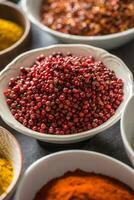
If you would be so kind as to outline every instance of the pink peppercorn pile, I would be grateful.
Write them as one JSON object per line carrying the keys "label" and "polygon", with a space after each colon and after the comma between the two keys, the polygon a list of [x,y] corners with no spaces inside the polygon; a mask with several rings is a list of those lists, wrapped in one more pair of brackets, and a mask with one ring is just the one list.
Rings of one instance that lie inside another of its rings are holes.
{"label": "pink peppercorn pile", "polygon": [[61,53],[53,53],[52,55],[48,56],[41,55],[37,57],[33,65],[28,68],[21,68],[20,73],[16,78],[11,78],[7,88],[4,93],[7,99],[7,103],[12,113],[16,119],[25,126],[33,130],[41,133],[61,135],[77,133],[94,128],[102,124],[112,116],[123,100],[123,81],[117,78],[114,72],[107,68],[101,61],[97,61],[91,56],[77,56],[70,54],[64,55]]}

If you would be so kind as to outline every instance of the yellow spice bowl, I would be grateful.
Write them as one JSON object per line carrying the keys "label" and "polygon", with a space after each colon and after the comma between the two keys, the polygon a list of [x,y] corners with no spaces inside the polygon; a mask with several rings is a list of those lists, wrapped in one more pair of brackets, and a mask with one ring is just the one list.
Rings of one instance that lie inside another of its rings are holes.
{"label": "yellow spice bowl", "polygon": [[22,171],[23,161],[22,156],[22,152],[19,144],[13,135],[8,131],[5,128],[1,127],[0,128],[0,155],[8,160],[10,160],[13,166],[13,178],[11,183],[7,189],[6,192],[1,195],[0,196],[0,200],[9,200],[9,199],[12,195],[20,179]]}
{"label": "yellow spice bowl", "polygon": [[0,70],[1,70],[14,58],[21,53],[28,49],[29,44],[30,46],[31,36],[31,30],[30,32],[31,27],[30,23],[28,19],[25,15],[19,8],[18,6],[13,3],[6,1],[2,2],[0,2],[0,18],[3,19],[8,20],[12,22],[16,23],[22,27],[23,29],[23,33],[19,40],[16,42],[11,46],[5,49],[0,51]]}

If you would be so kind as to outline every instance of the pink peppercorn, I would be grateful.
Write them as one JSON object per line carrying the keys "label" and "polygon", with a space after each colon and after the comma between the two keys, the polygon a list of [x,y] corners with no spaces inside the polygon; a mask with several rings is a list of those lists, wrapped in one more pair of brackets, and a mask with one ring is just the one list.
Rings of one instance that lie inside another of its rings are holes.
{"label": "pink peppercorn", "polygon": [[63,135],[77,133],[95,128],[109,119],[115,112],[123,100],[123,81],[117,78],[114,72],[107,68],[103,63],[104,62],[97,61],[91,56],[75,56],[70,54],[64,55],[61,53],[54,53],[53,55],[47,56],[42,55],[37,58],[32,66],[28,68],[21,68],[20,73],[17,77],[10,80],[8,87],[4,92],[4,94],[7,99],[7,103],[12,113],[16,119],[25,126],[33,130],[41,133]]}

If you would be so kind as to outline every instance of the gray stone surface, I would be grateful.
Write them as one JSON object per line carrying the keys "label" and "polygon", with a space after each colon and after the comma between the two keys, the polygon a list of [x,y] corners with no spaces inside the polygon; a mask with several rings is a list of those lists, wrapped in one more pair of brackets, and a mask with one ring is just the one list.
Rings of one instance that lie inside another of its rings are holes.
{"label": "gray stone surface", "polygon": [[[41,143],[36,140],[18,133],[12,129],[8,127],[5,123],[0,120],[0,124],[10,130],[16,137],[19,141],[21,145],[23,151],[24,157],[24,169],[25,169],[38,159],[49,154],[60,150],[71,149],[79,149],[95,151],[103,153],[113,157],[124,162],[131,166],[131,165],[125,152],[122,142],[120,134],[120,124],[119,122],[111,128],[103,133],[99,134],[91,139],[86,141],[79,144],[72,145],[68,146],[64,145],[56,146],[58,145],[50,145],[45,143]],[[113,50],[110,52],[120,57],[127,65],[134,74],[134,39],[133,41],[119,48],[120,49]],[[32,43],[30,49],[47,46],[53,44],[60,43],[55,39],[47,34],[45,34],[41,31],[40,31],[35,27],[32,28],[33,32]],[[14,197],[10,199],[10,200],[14,200]]]}

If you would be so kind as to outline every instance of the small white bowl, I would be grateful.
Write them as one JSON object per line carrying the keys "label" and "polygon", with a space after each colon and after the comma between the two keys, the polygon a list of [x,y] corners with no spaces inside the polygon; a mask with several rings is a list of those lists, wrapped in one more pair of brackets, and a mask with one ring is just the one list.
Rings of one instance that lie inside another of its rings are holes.
{"label": "small white bowl", "polygon": [[65,151],[46,156],[40,159],[33,164],[29,168],[24,175],[19,186],[16,196],[15,200],[33,200],[35,196],[36,193],[48,182],[53,179],[61,176],[65,173],[69,171],[75,171],[76,169],[80,169],[87,172],[92,172],[112,177],[124,183],[134,190],[134,170],[129,167],[121,162],[114,159],[105,155],[93,152],[88,151],[76,150],[73,150],[69,151]]}
{"label": "small white bowl", "polygon": [[123,113],[121,119],[121,134],[125,148],[128,155],[134,167],[134,94],[129,100],[126,105]]}
{"label": "small white bowl", "polygon": [[14,173],[13,179],[10,185],[7,189],[5,193],[4,193],[0,196],[0,200],[8,200],[12,195],[17,185],[21,175],[23,163],[22,154],[19,143],[17,141],[13,135],[8,131],[2,127],[0,127],[0,155],[3,156],[11,161],[13,165]]}
{"label": "small white bowl", "polygon": [[[111,54],[104,50],[94,47],[86,45],[54,45],[46,48],[37,49],[29,51],[20,55],[7,66],[0,74],[0,97],[2,104],[2,106],[0,106],[0,114],[3,120],[10,126],[20,132],[27,135],[46,142],[55,143],[72,143],[81,141],[91,137],[107,129],[117,122],[120,118],[120,116],[124,108],[124,106],[129,97],[132,95],[133,91],[133,78],[132,74],[125,64],[117,57]],[[96,60],[100,60],[103,61],[106,66],[111,69],[115,71],[117,77],[122,79],[124,82],[124,99],[114,115],[107,121],[98,127],[78,134],[64,135],[61,136],[57,135],[43,134],[34,131],[25,127],[14,118],[10,111],[3,93],[8,84],[10,78],[13,77],[17,76],[19,72],[21,67],[27,67],[31,66],[31,65],[37,56],[41,54],[48,55],[52,54],[54,52],[59,52],[59,51],[64,53],[65,55],[68,51],[69,52],[75,55],[81,55],[83,56],[92,55],[94,56]]]}
{"label": "small white bowl", "polygon": [[80,43],[87,44],[99,47],[106,49],[111,49],[116,48],[126,43],[132,39],[134,38],[134,28],[129,29],[125,31],[113,34],[106,35],[100,36],[79,36],[68,34],[63,33],[61,32],[55,31],[46,26],[41,22],[40,15],[40,10],[42,2],[42,0],[34,1],[36,0],[22,0],[22,7],[31,21],[33,23],[39,27],[42,30],[49,33],[54,36],[58,39],[65,43],[76,43],[76,44]]}

